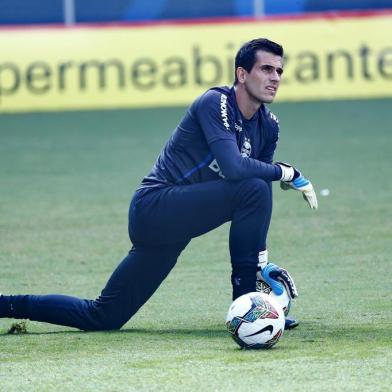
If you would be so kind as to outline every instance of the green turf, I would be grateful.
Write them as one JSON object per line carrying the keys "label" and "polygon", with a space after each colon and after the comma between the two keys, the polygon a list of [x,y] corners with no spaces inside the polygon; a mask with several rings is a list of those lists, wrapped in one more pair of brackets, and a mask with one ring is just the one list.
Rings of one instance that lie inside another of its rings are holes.
{"label": "green turf", "polygon": [[[277,158],[294,163],[312,179],[318,191],[330,189],[329,197],[319,197],[319,212],[308,210],[299,193],[275,190],[275,205],[269,239],[270,258],[289,269],[298,284],[300,295],[292,311],[301,321],[300,327],[285,334],[276,347],[268,351],[240,351],[225,331],[224,318],[230,302],[230,273],[226,226],[193,241],[183,254],[173,272],[145,307],[119,332],[85,333],[68,328],[27,321],[27,334],[7,335],[13,320],[0,319],[0,391],[38,390],[91,391],[185,391],[270,391],[391,391],[390,366],[392,362],[391,205],[392,186],[390,165],[392,112],[390,100],[278,104],[272,107],[280,119],[282,129]],[[129,199],[142,176],[149,170],[163,143],[185,110],[178,109],[5,115],[0,116],[0,289],[3,293],[64,293],[90,298],[96,296],[112,270],[130,248],[127,233],[127,212]]]}

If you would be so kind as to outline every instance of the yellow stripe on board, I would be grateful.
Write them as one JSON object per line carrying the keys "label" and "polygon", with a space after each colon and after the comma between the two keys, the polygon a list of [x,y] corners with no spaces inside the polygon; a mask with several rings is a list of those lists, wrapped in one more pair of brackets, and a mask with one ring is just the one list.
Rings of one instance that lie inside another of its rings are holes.
{"label": "yellow stripe on board", "polygon": [[245,41],[258,37],[265,37],[283,44],[287,55],[284,77],[277,101],[348,98],[392,97],[392,15],[354,18],[316,19],[210,24],[96,28],[13,30],[0,30],[0,112],[71,109],[138,107],[182,105],[187,104],[209,87],[215,85],[231,85],[233,78],[234,56],[239,46]]}

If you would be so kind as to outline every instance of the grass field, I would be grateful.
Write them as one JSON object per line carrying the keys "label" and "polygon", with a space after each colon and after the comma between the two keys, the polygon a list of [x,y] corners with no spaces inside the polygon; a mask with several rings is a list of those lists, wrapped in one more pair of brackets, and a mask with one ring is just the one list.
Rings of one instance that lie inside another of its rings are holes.
{"label": "grass field", "polygon": [[[231,301],[230,268],[227,239],[228,225],[193,241],[182,255],[175,269],[153,297],[120,332],[85,333],[64,327],[27,321],[27,334],[11,335],[6,333],[13,321],[0,319],[0,391],[36,391],[200,391],[391,391],[392,335],[392,215],[391,211],[392,189],[390,156],[392,149],[392,100],[363,101],[275,104],[272,109],[281,118],[281,138],[276,158],[294,163],[311,178],[317,190],[330,189],[329,197],[319,197],[319,211],[309,210],[298,193],[275,190],[275,205],[269,239],[270,259],[286,267],[295,278],[301,294],[291,312],[301,320],[301,327],[286,333],[276,347],[267,351],[240,351],[225,330],[224,319]],[[183,113],[183,108],[153,110],[4,115],[0,118],[0,291],[4,293],[60,293],[92,298],[98,294],[112,270],[128,251],[127,218],[128,202],[136,186],[152,165],[162,145]]]}

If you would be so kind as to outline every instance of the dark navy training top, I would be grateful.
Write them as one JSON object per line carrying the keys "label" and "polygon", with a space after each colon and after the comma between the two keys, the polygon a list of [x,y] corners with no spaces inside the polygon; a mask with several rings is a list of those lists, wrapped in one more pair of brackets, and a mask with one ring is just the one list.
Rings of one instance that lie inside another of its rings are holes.
{"label": "dark navy training top", "polygon": [[237,105],[234,87],[216,87],[209,90],[194,101],[164,147],[150,173],[142,180],[141,188],[171,185],[184,185],[216,180],[224,178],[228,180],[239,180],[247,178],[256,177],[269,181],[279,180],[281,176],[281,169],[276,165],[271,165],[279,134],[278,119],[263,104],[252,118],[248,120],[243,117],[239,110]]}

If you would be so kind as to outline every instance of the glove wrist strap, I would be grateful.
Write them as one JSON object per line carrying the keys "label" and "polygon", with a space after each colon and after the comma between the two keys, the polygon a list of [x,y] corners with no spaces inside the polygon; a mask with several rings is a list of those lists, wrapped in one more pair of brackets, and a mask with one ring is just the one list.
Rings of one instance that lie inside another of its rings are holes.
{"label": "glove wrist strap", "polygon": [[281,181],[287,182],[291,181],[294,177],[295,173],[295,171],[293,167],[280,164],[277,165],[281,168],[282,174],[280,180]]}
{"label": "glove wrist strap", "polygon": [[265,251],[260,251],[258,257],[258,267],[262,270],[268,263],[268,250],[263,250]]}

